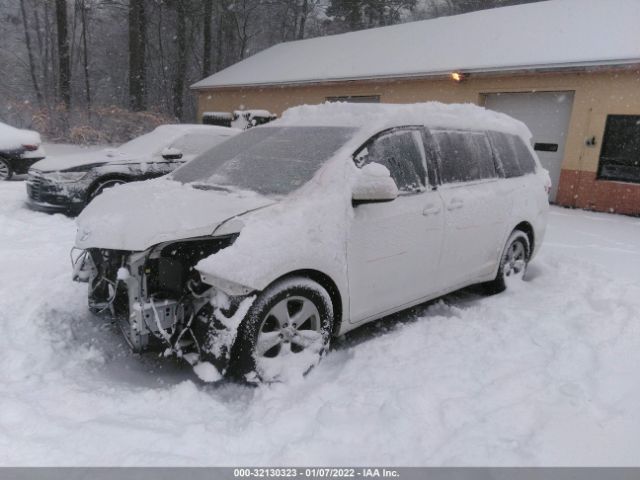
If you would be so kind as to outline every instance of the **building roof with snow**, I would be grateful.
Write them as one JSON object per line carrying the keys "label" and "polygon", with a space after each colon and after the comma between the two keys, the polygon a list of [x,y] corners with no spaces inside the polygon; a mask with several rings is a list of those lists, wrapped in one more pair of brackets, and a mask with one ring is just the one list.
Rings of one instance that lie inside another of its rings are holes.
{"label": "building roof with snow", "polygon": [[541,2],[493,9],[342,34],[282,43],[260,52],[192,85],[194,89],[246,86],[299,84],[353,80],[446,75],[454,71],[474,73],[577,68],[640,64],[640,0],[548,0]]}

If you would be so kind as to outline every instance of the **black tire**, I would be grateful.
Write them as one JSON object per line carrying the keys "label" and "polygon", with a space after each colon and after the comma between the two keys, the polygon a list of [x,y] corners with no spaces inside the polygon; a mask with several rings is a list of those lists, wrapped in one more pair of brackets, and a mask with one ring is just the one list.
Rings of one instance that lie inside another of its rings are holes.
{"label": "black tire", "polygon": [[95,198],[102,193],[107,189],[119,185],[128,183],[124,180],[116,178],[111,179],[107,179],[98,181],[98,183],[92,188],[91,192],[88,197],[87,203],[91,202]]}
{"label": "black tire", "polygon": [[[292,277],[278,282],[268,288],[258,296],[239,327],[235,343],[232,350],[228,375],[234,379],[252,382],[276,382],[285,380],[289,374],[303,375],[309,372],[324,356],[329,346],[333,322],[333,307],[329,294],[322,286],[304,277]],[[286,310],[284,321],[276,319],[283,305]],[[259,352],[272,341],[276,342],[271,349]],[[302,323],[295,324],[296,318],[301,319]],[[286,367],[277,372],[278,365]],[[308,312],[312,312],[309,317],[305,318]]]}
{"label": "black tire", "polygon": [[506,290],[508,281],[511,276],[517,276],[521,278],[525,273],[531,255],[529,238],[522,230],[514,230],[509,237],[507,241],[501,257],[499,268],[495,279],[482,285],[485,293],[490,295],[499,293]]}
{"label": "black tire", "polygon": [[9,180],[12,178],[13,174],[14,173],[12,168],[8,161],[3,158],[0,158],[0,181],[4,181]]}

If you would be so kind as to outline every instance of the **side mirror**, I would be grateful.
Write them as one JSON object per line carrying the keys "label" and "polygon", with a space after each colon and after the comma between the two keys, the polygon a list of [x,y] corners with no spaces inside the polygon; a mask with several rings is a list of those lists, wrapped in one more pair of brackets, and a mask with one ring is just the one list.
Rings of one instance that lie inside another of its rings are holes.
{"label": "side mirror", "polygon": [[183,153],[179,150],[175,148],[171,147],[167,147],[162,150],[161,154],[163,159],[168,160],[177,160],[182,158],[183,157]]}
{"label": "side mirror", "polygon": [[389,170],[383,165],[376,163],[369,163],[361,168],[358,173],[358,176],[352,190],[352,200],[355,205],[362,203],[383,202],[391,201],[397,198],[398,194],[398,189],[396,183],[391,177]]}

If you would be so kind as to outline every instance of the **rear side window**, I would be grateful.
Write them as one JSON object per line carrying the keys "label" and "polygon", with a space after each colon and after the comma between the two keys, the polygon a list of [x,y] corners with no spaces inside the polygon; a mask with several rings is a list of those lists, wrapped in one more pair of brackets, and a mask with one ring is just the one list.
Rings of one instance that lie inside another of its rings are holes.
{"label": "rear side window", "polygon": [[500,132],[490,131],[488,133],[499,163],[499,167],[502,171],[505,178],[511,178],[535,172],[536,168],[536,164],[534,158],[522,139],[518,136]]}
{"label": "rear side window", "polygon": [[387,167],[398,188],[402,192],[411,193],[424,190],[426,183],[426,172],[424,156],[421,148],[422,142],[419,131],[410,129],[400,129],[384,133],[374,138],[354,156],[354,161],[359,168],[371,162],[379,163]]}
{"label": "rear side window", "polygon": [[466,182],[497,177],[492,150],[487,136],[482,132],[454,131],[434,130],[432,134],[435,143],[439,152],[438,161],[441,183],[449,183]]}

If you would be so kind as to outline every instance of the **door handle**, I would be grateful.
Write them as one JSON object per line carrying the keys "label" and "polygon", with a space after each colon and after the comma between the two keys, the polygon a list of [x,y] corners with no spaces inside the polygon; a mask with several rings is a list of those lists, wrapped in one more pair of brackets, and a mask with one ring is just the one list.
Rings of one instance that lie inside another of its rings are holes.
{"label": "door handle", "polygon": [[433,214],[436,214],[440,212],[440,205],[436,204],[430,204],[426,206],[425,206],[422,212],[423,215],[426,216]]}
{"label": "door handle", "polygon": [[456,198],[453,198],[449,203],[446,208],[450,211],[462,208],[464,205],[464,201],[460,199]]}

